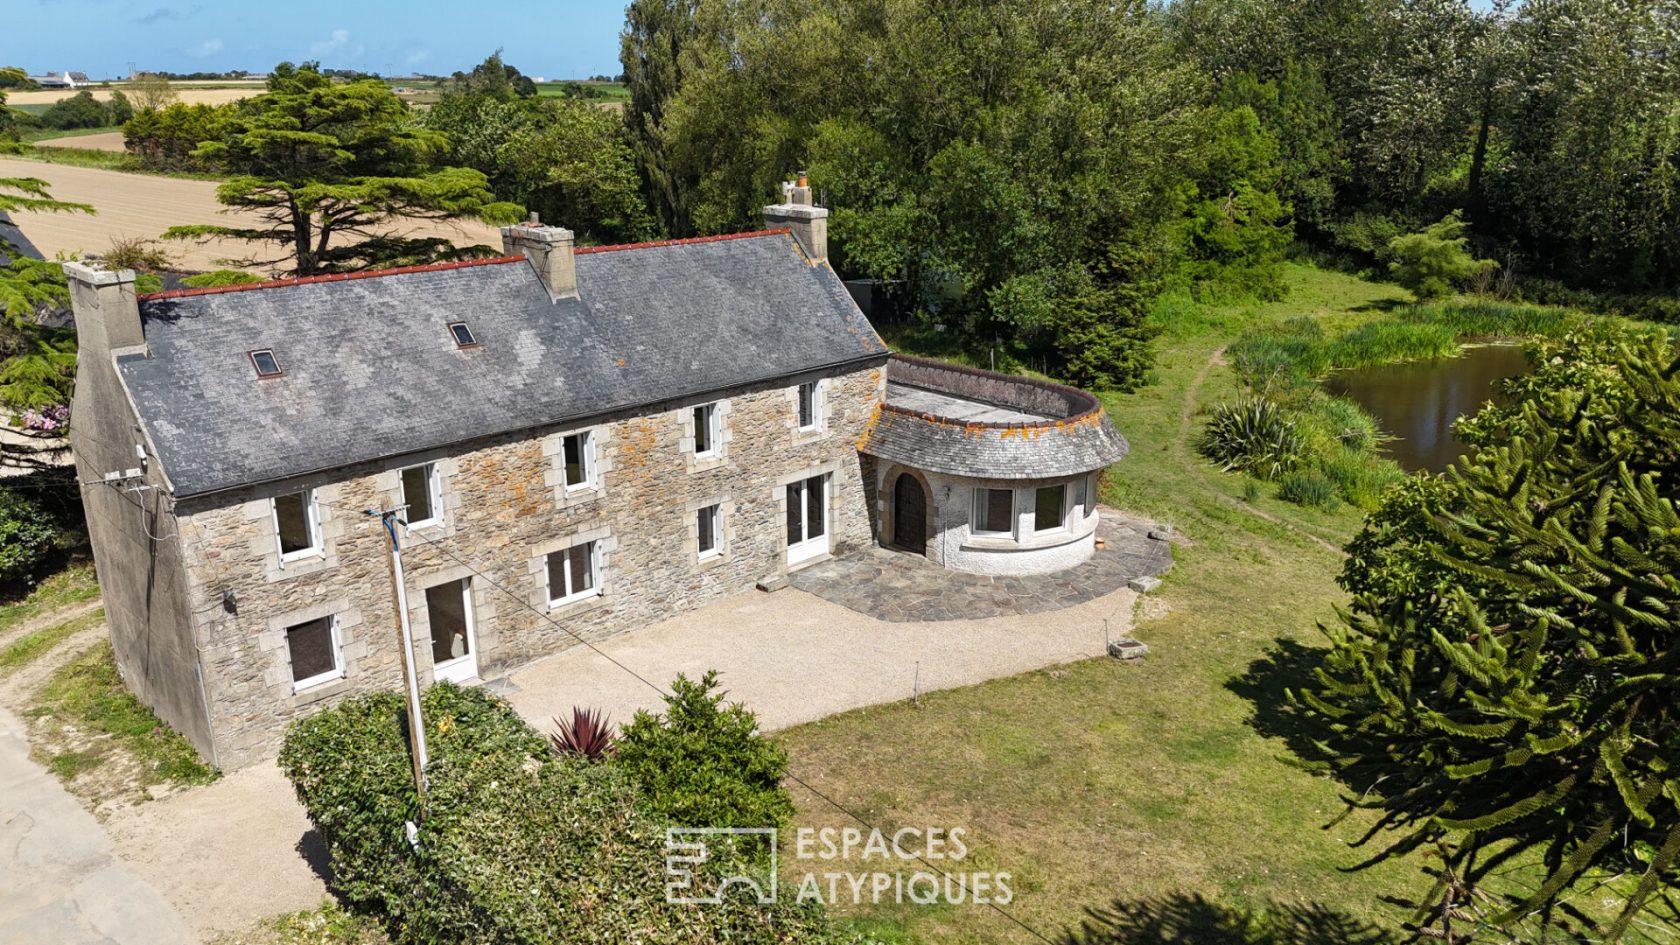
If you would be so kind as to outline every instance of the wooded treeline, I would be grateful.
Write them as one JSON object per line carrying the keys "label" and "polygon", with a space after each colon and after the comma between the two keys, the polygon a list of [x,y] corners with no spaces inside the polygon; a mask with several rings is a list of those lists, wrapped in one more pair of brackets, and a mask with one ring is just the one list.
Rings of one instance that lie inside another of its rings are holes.
{"label": "wooded treeline", "polygon": [[633,0],[621,53],[632,99],[624,120],[650,210],[668,236],[715,232],[754,225],[759,207],[791,170],[804,169],[831,207],[834,261],[844,274],[888,279],[913,306],[962,336],[1085,383],[1129,385],[1141,376],[1142,310],[1166,284],[1275,296],[1279,262],[1293,241],[1359,265],[1384,264],[1389,241],[1461,212],[1478,253],[1496,259],[1527,295],[1554,298],[1576,289],[1627,297],[1671,294],[1680,282],[1680,78],[1674,56],[1680,9],[1659,0],[1540,0],[1478,12],[1460,0],[1177,0],[1169,4],[943,0]]}

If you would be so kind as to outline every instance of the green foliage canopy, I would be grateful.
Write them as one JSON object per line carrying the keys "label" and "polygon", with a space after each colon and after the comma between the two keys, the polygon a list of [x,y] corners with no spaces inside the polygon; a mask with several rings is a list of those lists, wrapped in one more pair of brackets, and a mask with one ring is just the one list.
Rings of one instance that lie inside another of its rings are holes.
{"label": "green foliage canopy", "polygon": [[281,64],[271,73],[266,93],[244,101],[225,124],[220,138],[204,142],[192,155],[233,175],[217,188],[217,200],[228,208],[244,211],[262,221],[256,226],[199,225],[170,227],[165,237],[184,239],[223,237],[271,246],[270,254],[237,261],[242,268],[273,267],[301,276],[492,254],[495,250],[481,246],[458,249],[445,239],[404,236],[400,229],[405,223],[474,217],[492,223],[514,222],[522,215],[518,205],[495,201],[482,172],[433,164],[445,145],[442,135],[417,126],[388,85],[373,78],[340,83],[323,75],[315,64]]}

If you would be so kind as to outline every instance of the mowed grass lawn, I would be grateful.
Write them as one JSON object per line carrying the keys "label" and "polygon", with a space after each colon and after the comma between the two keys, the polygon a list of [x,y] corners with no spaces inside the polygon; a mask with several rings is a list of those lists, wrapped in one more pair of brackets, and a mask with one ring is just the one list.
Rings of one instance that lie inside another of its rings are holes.
{"label": "mowed grass lawn", "polygon": [[[1268,497],[1246,504],[1241,477],[1219,473],[1196,457],[1189,441],[1201,428],[1200,409],[1237,393],[1229,368],[1212,363],[1216,350],[1250,323],[1307,314],[1337,329],[1375,316],[1406,297],[1404,291],[1302,266],[1290,269],[1291,295],[1282,303],[1233,307],[1163,304],[1158,381],[1137,393],[1106,397],[1110,413],[1132,444],[1132,453],[1105,477],[1104,500],[1173,524],[1186,540],[1164,585],[1143,604],[1136,633],[1152,650],[1136,665],[1097,660],[924,697],[922,707],[898,704],[855,712],[781,733],[794,773],[881,827],[964,827],[971,854],[946,870],[1012,873],[1010,913],[1057,942],[1241,942],[1247,913],[1323,909],[1310,920],[1396,925],[1401,913],[1376,901],[1378,894],[1417,891],[1415,864],[1390,864],[1360,873],[1341,872],[1362,857],[1347,845],[1365,820],[1322,829],[1342,809],[1336,785],[1288,765],[1283,688],[1300,680],[1322,640],[1317,628],[1345,598],[1333,582],[1342,559],[1312,536],[1339,547],[1360,526],[1361,512],[1307,510]],[[886,903],[842,908],[879,936],[932,943],[1037,941],[991,908]],[[800,826],[848,826],[848,819],[795,785]],[[884,868],[854,863],[815,865],[816,871]],[[784,851],[784,874],[809,869]]]}

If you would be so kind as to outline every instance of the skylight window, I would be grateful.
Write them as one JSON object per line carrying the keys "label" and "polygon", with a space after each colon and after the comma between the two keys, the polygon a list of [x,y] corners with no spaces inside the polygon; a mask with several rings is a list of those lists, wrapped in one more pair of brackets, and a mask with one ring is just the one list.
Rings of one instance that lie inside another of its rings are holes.
{"label": "skylight window", "polygon": [[274,353],[269,348],[250,352],[250,357],[259,378],[269,378],[281,376],[283,372]]}
{"label": "skylight window", "polygon": [[477,347],[478,343],[470,328],[463,322],[450,323],[448,327],[459,348]]}

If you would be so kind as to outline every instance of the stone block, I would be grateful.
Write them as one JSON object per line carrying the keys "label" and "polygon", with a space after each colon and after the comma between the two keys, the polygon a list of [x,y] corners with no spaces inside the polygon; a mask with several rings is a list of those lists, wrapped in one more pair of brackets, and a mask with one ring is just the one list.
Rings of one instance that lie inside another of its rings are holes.
{"label": "stone block", "polygon": [[1146,644],[1131,638],[1121,638],[1111,641],[1108,645],[1108,654],[1116,659],[1125,660],[1133,660],[1141,658],[1147,654],[1149,648]]}
{"label": "stone block", "polygon": [[766,592],[774,592],[784,589],[790,585],[786,574],[773,574],[760,579],[755,587],[759,590]]}
{"label": "stone block", "polygon": [[1160,586],[1161,581],[1158,577],[1150,576],[1141,576],[1131,579],[1128,583],[1128,587],[1132,590],[1139,593],[1148,593],[1154,590]]}

